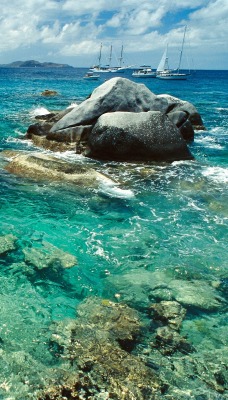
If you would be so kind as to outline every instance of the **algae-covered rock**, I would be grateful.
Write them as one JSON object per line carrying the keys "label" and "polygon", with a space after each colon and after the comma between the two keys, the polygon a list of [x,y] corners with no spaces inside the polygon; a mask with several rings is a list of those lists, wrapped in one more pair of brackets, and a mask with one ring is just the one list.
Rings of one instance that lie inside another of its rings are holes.
{"label": "algae-covered rock", "polygon": [[5,168],[9,172],[21,176],[37,180],[62,181],[85,186],[98,186],[100,182],[108,183],[109,184],[114,182],[104,175],[85,165],[65,161],[56,157],[41,153],[31,153],[15,152],[14,157],[11,152],[11,159]]}
{"label": "algae-covered rock", "polygon": [[0,237],[0,255],[7,253],[7,252],[15,250],[15,243],[17,239],[14,235],[10,234],[5,235],[1,236]]}
{"label": "algae-covered rock", "polygon": [[62,268],[66,269],[75,266],[77,263],[77,259],[75,256],[64,251],[47,242],[42,242],[42,246],[38,247],[29,247],[22,249],[25,257],[25,262],[34,266],[39,270],[46,268],[50,268],[55,269]]}
{"label": "algae-covered rock", "polygon": [[186,311],[178,302],[174,301],[161,301],[160,303],[156,303],[151,305],[150,307],[150,311],[151,311],[153,315],[153,319],[157,320],[155,321],[160,321],[164,324],[175,330],[179,331],[181,325],[186,313]]}
{"label": "algae-covered rock", "polygon": [[[76,399],[84,398],[101,399],[105,398],[131,400],[155,399],[157,394],[161,392],[162,385],[154,372],[144,364],[140,358],[130,353],[140,332],[141,324],[137,312],[125,305],[119,304],[106,300],[92,298],[87,300],[78,307],[78,320],[62,321],[52,325],[52,347],[59,352],[59,357],[69,361],[74,367],[74,373],[60,385],[59,382],[48,387],[41,393],[39,399],[62,399],[67,392],[67,398]],[[132,342],[130,350],[126,343]]]}
{"label": "algae-covered rock", "polygon": [[50,96],[54,96],[58,95],[58,92],[54,90],[51,90],[47,89],[45,90],[40,94],[43,96],[49,97]]}
{"label": "algae-covered rock", "polygon": [[179,351],[185,354],[186,354],[195,350],[194,349],[192,345],[183,337],[176,331],[172,329],[168,326],[164,326],[166,327],[161,327],[157,329],[156,334],[156,345],[164,355],[168,355],[172,354],[177,351]]}

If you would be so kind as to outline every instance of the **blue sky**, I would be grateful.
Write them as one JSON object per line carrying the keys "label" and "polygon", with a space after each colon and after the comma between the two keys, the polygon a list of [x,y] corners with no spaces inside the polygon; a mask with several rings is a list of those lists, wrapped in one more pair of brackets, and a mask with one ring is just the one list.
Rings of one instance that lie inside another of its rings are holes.
{"label": "blue sky", "polygon": [[78,67],[89,66],[97,62],[100,45],[102,42],[102,60],[105,65],[108,61],[111,44],[113,48],[113,54],[112,65],[116,64],[123,43],[125,65],[134,65],[149,64],[156,69],[167,42],[169,46],[169,64],[173,69],[177,66],[185,24],[187,27],[187,32],[183,58],[183,67],[199,69],[228,69],[228,0],[140,0],[79,0],[10,0],[1,0],[0,33],[0,44],[1,64],[19,60],[34,59],[40,61],[48,61],[65,63]]}

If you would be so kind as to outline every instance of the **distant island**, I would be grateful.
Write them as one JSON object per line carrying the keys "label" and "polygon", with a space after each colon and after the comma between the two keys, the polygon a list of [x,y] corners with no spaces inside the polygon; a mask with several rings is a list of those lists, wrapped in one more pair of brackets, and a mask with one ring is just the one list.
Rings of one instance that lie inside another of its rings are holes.
{"label": "distant island", "polygon": [[11,68],[37,68],[35,67],[42,68],[73,68],[73,67],[67,64],[54,63],[50,62],[44,62],[42,63],[38,61],[32,60],[29,60],[25,61],[17,61],[7,64],[0,64],[0,67]]}

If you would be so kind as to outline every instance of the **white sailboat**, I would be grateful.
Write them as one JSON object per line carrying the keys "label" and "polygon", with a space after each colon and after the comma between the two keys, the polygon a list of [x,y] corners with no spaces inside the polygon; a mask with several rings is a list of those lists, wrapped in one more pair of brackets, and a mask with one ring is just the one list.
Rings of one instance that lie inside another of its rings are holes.
{"label": "white sailboat", "polygon": [[160,79],[169,80],[186,80],[189,74],[183,73],[180,72],[182,58],[184,45],[186,31],[187,27],[185,26],[184,34],[180,54],[178,68],[174,70],[173,69],[169,69],[168,60],[168,44],[164,52],[160,62],[157,68],[156,74],[157,73],[156,77]]}

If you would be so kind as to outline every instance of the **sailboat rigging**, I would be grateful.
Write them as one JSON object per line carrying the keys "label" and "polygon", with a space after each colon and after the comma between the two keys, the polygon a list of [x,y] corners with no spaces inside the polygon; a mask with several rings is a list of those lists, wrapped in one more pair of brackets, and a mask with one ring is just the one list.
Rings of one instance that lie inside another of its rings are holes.
{"label": "sailboat rigging", "polygon": [[168,45],[167,45],[157,69],[157,78],[161,79],[172,80],[186,80],[189,74],[183,73],[180,72],[181,65],[183,52],[187,27],[188,26],[185,26],[180,55],[179,59],[178,68],[174,70],[173,69],[169,69],[168,60]]}
{"label": "sailboat rigging", "polygon": [[[101,66],[102,50],[102,48],[103,46],[101,42],[100,49],[98,59],[98,65],[96,65],[92,66],[89,70],[93,72],[106,73],[110,72],[109,66]],[[111,54],[110,52],[110,56],[111,58]],[[111,60],[110,61],[111,63]]]}

